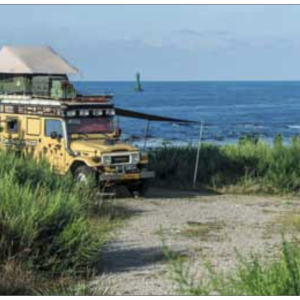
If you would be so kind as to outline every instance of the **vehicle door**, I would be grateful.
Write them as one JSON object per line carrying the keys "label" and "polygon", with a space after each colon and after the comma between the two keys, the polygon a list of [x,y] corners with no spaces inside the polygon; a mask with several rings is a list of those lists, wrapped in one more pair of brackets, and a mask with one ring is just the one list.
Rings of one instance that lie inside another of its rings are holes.
{"label": "vehicle door", "polygon": [[41,155],[41,141],[42,127],[42,123],[41,118],[40,118],[32,116],[24,118],[25,128],[25,153],[37,159],[39,159]]}
{"label": "vehicle door", "polygon": [[63,127],[62,120],[48,118],[44,120],[44,134],[42,138],[42,149],[43,155],[50,163],[53,167],[55,172],[63,174],[65,169],[65,156],[66,158],[65,149],[65,136],[63,131]]}

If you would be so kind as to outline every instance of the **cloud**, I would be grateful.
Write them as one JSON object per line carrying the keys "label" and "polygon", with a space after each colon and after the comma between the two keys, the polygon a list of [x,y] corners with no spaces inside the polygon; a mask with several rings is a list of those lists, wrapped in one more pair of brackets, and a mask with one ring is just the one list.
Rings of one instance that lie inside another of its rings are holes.
{"label": "cloud", "polygon": [[245,39],[240,38],[233,33],[228,31],[218,30],[204,30],[200,31],[189,29],[180,30],[169,32],[160,37],[159,36],[153,39],[147,41],[149,44],[158,45],[162,47],[173,47],[179,49],[183,49],[193,51],[213,51],[213,52],[221,50],[225,51],[233,49],[238,47],[240,48],[249,46],[248,41]]}
{"label": "cloud", "polygon": [[37,32],[27,36],[16,30],[9,35],[1,35],[1,43],[15,44],[16,40],[20,44],[49,44],[72,63],[82,70],[85,80],[133,80],[135,72],[140,71],[145,80],[198,80],[267,79],[271,80],[280,79],[300,78],[300,69],[297,65],[300,47],[300,41],[299,37],[263,36],[240,36],[233,32],[218,30],[205,30],[183,29],[155,35],[133,36],[127,35],[119,38],[115,36],[106,40],[97,33],[92,33],[76,38],[76,32],[68,31],[66,35],[57,36],[51,31],[41,37]]}
{"label": "cloud", "polygon": [[194,36],[201,37],[212,37],[212,36],[224,38],[225,37],[230,37],[234,35],[232,32],[223,30],[206,30],[198,31],[190,29],[180,29],[182,30],[173,31],[173,33],[177,34]]}

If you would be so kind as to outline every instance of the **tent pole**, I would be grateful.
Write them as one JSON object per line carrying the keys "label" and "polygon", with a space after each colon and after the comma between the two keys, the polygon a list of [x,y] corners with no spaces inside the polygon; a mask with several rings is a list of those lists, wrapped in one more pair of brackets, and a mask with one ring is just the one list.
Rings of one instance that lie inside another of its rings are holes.
{"label": "tent pole", "polygon": [[202,141],[203,126],[203,122],[201,122],[199,129],[199,140],[197,152],[195,166],[194,172],[193,185],[193,189],[196,185],[198,172],[199,165],[200,149],[201,151]]}
{"label": "tent pole", "polygon": [[143,148],[144,152],[146,150],[147,140],[149,129],[150,125],[150,121],[148,120],[147,119],[146,131],[145,129],[144,144]]}

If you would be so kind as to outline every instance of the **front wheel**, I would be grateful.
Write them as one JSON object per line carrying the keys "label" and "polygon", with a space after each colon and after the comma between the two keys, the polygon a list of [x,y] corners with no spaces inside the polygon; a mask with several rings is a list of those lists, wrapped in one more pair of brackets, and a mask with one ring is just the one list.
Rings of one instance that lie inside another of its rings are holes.
{"label": "front wheel", "polygon": [[128,185],[127,188],[130,194],[135,198],[143,197],[145,196],[148,189],[148,185],[146,181],[142,181],[140,182]]}
{"label": "front wheel", "polygon": [[77,183],[81,183],[85,185],[91,184],[89,183],[95,184],[96,180],[96,174],[94,170],[85,165],[80,165],[82,166],[77,167],[74,172],[74,178]]}

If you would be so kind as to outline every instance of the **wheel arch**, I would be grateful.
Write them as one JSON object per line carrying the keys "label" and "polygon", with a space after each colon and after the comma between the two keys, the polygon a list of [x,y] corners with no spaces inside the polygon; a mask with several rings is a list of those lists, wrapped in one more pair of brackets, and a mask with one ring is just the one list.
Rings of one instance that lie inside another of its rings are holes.
{"label": "wheel arch", "polygon": [[74,175],[75,170],[79,167],[82,166],[86,166],[90,167],[85,163],[87,162],[80,160],[77,160],[73,161],[73,162],[69,169],[72,174]]}

